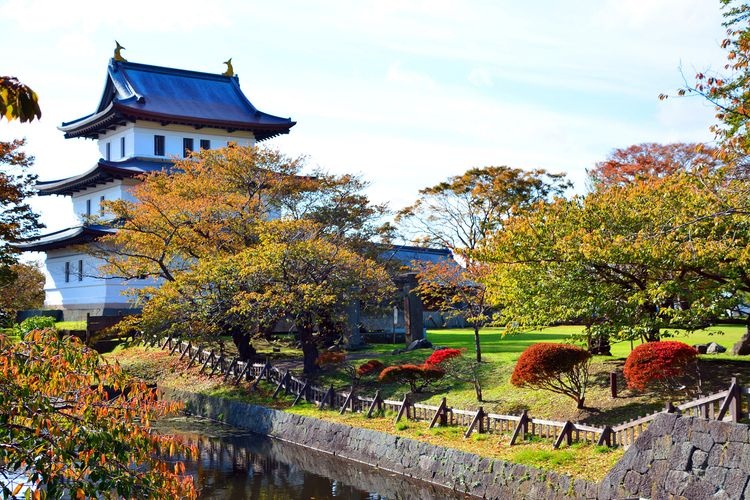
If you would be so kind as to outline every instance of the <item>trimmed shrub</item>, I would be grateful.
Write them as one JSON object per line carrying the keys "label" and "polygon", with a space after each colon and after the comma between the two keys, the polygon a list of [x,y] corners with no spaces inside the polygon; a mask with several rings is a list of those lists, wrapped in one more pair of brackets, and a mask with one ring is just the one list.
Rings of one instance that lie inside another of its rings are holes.
{"label": "trimmed shrub", "polygon": [[383,369],[385,365],[378,360],[372,359],[367,361],[363,364],[358,367],[356,372],[358,376],[362,377],[363,376],[373,375],[379,373]]}
{"label": "trimmed shrub", "polygon": [[21,337],[34,330],[54,329],[56,321],[55,318],[48,316],[33,316],[24,320],[18,325],[14,326],[14,334]]}
{"label": "trimmed shrub", "polygon": [[632,351],[626,360],[623,372],[629,388],[639,390],[643,390],[652,385],[660,385],[667,389],[672,389],[678,385],[677,379],[686,375],[687,368],[696,362],[698,351],[694,348],[684,343],[676,341],[660,341],[641,344]]}
{"label": "trimmed shrub", "polygon": [[425,364],[432,365],[439,365],[444,362],[450,359],[462,356],[465,350],[465,349],[444,348],[444,349],[435,350],[425,361]]}
{"label": "trimmed shrub", "polygon": [[346,358],[346,352],[325,351],[321,352],[316,360],[316,364],[321,367],[329,365],[336,365],[344,362]]}
{"label": "trimmed shrub", "polygon": [[575,400],[579,409],[584,407],[585,393],[589,375],[588,371],[591,355],[587,350],[569,344],[539,343],[531,346],[522,353],[517,362],[510,381],[514,386],[542,389],[565,395]]}
{"label": "trimmed shrub", "polygon": [[379,375],[378,381],[382,383],[387,383],[408,384],[410,388],[411,392],[420,392],[430,384],[438,380],[443,377],[444,373],[440,368],[430,365],[425,364],[421,365],[407,364],[399,365],[386,367]]}

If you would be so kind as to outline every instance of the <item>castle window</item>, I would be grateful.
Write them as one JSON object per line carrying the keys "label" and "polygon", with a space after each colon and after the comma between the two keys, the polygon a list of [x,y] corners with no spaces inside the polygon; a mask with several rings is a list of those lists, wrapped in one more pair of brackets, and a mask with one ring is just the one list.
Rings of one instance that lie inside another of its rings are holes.
{"label": "castle window", "polygon": [[211,147],[211,141],[207,139],[201,139],[200,142],[200,148],[205,150],[209,150]]}
{"label": "castle window", "polygon": [[83,260],[79,260],[78,263],[78,281],[82,281],[83,279]]}
{"label": "castle window", "polygon": [[64,280],[66,283],[70,282],[70,262],[65,261],[64,274]]}
{"label": "castle window", "polygon": [[123,158],[125,157],[125,137],[121,137],[120,140],[120,157]]}
{"label": "castle window", "polygon": [[91,216],[91,199],[87,199],[86,202],[86,216]]}
{"label": "castle window", "polygon": [[194,145],[194,140],[191,138],[183,138],[183,157],[188,157],[189,153],[193,151]]}
{"label": "castle window", "polygon": [[108,142],[106,144],[106,160],[108,160],[108,162],[111,158],[111,144],[112,143]]}
{"label": "castle window", "polygon": [[102,214],[103,214],[104,210],[103,205],[104,200],[105,202],[105,196],[101,195],[103,196],[100,196],[99,205],[99,213]]}
{"label": "castle window", "polygon": [[165,156],[165,136],[161,135],[154,135],[154,156]]}

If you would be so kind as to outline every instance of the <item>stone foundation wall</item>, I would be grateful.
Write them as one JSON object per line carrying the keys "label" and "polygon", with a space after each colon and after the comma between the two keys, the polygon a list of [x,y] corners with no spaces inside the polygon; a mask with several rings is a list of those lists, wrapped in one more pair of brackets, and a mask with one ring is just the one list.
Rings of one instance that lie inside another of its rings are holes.
{"label": "stone foundation wall", "polygon": [[357,428],[221,398],[162,388],[163,396],[170,399],[183,401],[190,413],[219,420],[236,427],[282,440],[449,488],[478,497],[497,498],[557,499],[562,498],[597,498],[597,487],[594,483],[518,464],[486,458],[457,450],[445,448],[372,430]]}
{"label": "stone foundation wall", "polygon": [[600,484],[600,498],[643,497],[657,499],[677,498],[700,499],[710,498],[723,499],[750,498],[750,429],[747,425],[701,419],[694,417],[682,417],[672,414],[661,414],[640,436]]}

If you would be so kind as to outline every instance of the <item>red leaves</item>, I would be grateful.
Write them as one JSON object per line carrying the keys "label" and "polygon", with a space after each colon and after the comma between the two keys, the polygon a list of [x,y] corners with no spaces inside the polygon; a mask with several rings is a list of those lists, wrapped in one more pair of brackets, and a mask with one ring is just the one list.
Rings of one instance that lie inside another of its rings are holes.
{"label": "red leaves", "polygon": [[361,365],[357,368],[357,375],[361,377],[377,373],[384,368],[384,364],[378,360],[372,359]]}
{"label": "red leaves", "polygon": [[419,392],[428,384],[438,380],[443,377],[444,372],[438,367],[426,364],[419,365],[411,364],[404,364],[386,367],[379,375],[378,381],[382,383],[389,383],[408,384],[413,392]]}
{"label": "red leaves", "polygon": [[320,353],[318,357],[315,362],[317,365],[322,367],[328,365],[332,365],[339,364],[345,361],[346,357],[346,352],[325,351]]}
{"label": "red leaves", "polygon": [[567,344],[545,343],[539,343],[531,346],[524,351],[519,358],[511,378],[511,383],[516,386],[535,385],[549,378],[555,377],[562,373],[572,371],[576,366],[588,361],[591,356],[589,352],[579,347]]}
{"label": "red leaves", "polygon": [[646,389],[649,385],[684,375],[687,367],[696,361],[698,352],[692,347],[684,343],[675,341],[661,341],[642,344],[634,349],[627,358],[624,368],[624,375],[629,388],[640,390]]}
{"label": "red leaves", "polygon": [[425,361],[425,365],[439,365],[445,361],[449,359],[457,357],[462,356],[465,349],[459,349],[448,348],[444,349],[440,349],[433,352]]}

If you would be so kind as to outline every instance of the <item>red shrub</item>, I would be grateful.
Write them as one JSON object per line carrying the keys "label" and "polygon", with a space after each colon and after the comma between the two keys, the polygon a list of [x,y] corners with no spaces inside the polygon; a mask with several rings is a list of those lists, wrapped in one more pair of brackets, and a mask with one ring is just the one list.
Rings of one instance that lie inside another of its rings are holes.
{"label": "red shrub", "polygon": [[465,349],[460,349],[446,348],[444,349],[440,349],[435,351],[425,360],[425,364],[430,365],[439,365],[445,361],[449,359],[457,357],[462,356]]}
{"label": "red shrub", "polygon": [[583,408],[586,387],[588,379],[588,370],[591,354],[587,351],[576,346],[565,344],[539,343],[531,346],[522,353],[518,360],[511,378],[511,383],[514,385],[548,390],[568,396],[576,401],[579,408]]}
{"label": "red shrub", "polygon": [[408,384],[412,392],[419,392],[431,383],[440,379],[445,374],[442,370],[434,366],[425,364],[421,365],[407,364],[386,367],[379,375],[378,381],[382,383],[389,383]]}
{"label": "red shrub", "polygon": [[322,367],[322,366],[338,364],[344,362],[346,358],[346,352],[325,351],[321,352],[316,360],[316,364]]}
{"label": "red shrub", "polygon": [[674,341],[658,341],[639,345],[629,354],[624,367],[624,375],[629,388],[643,390],[652,383],[664,383],[668,385],[676,378],[685,375],[686,370],[689,365],[696,362],[698,351],[685,343]]}
{"label": "red shrub", "polygon": [[357,368],[357,376],[365,376],[374,374],[378,372],[384,368],[384,364],[378,360],[372,359],[361,365]]}

